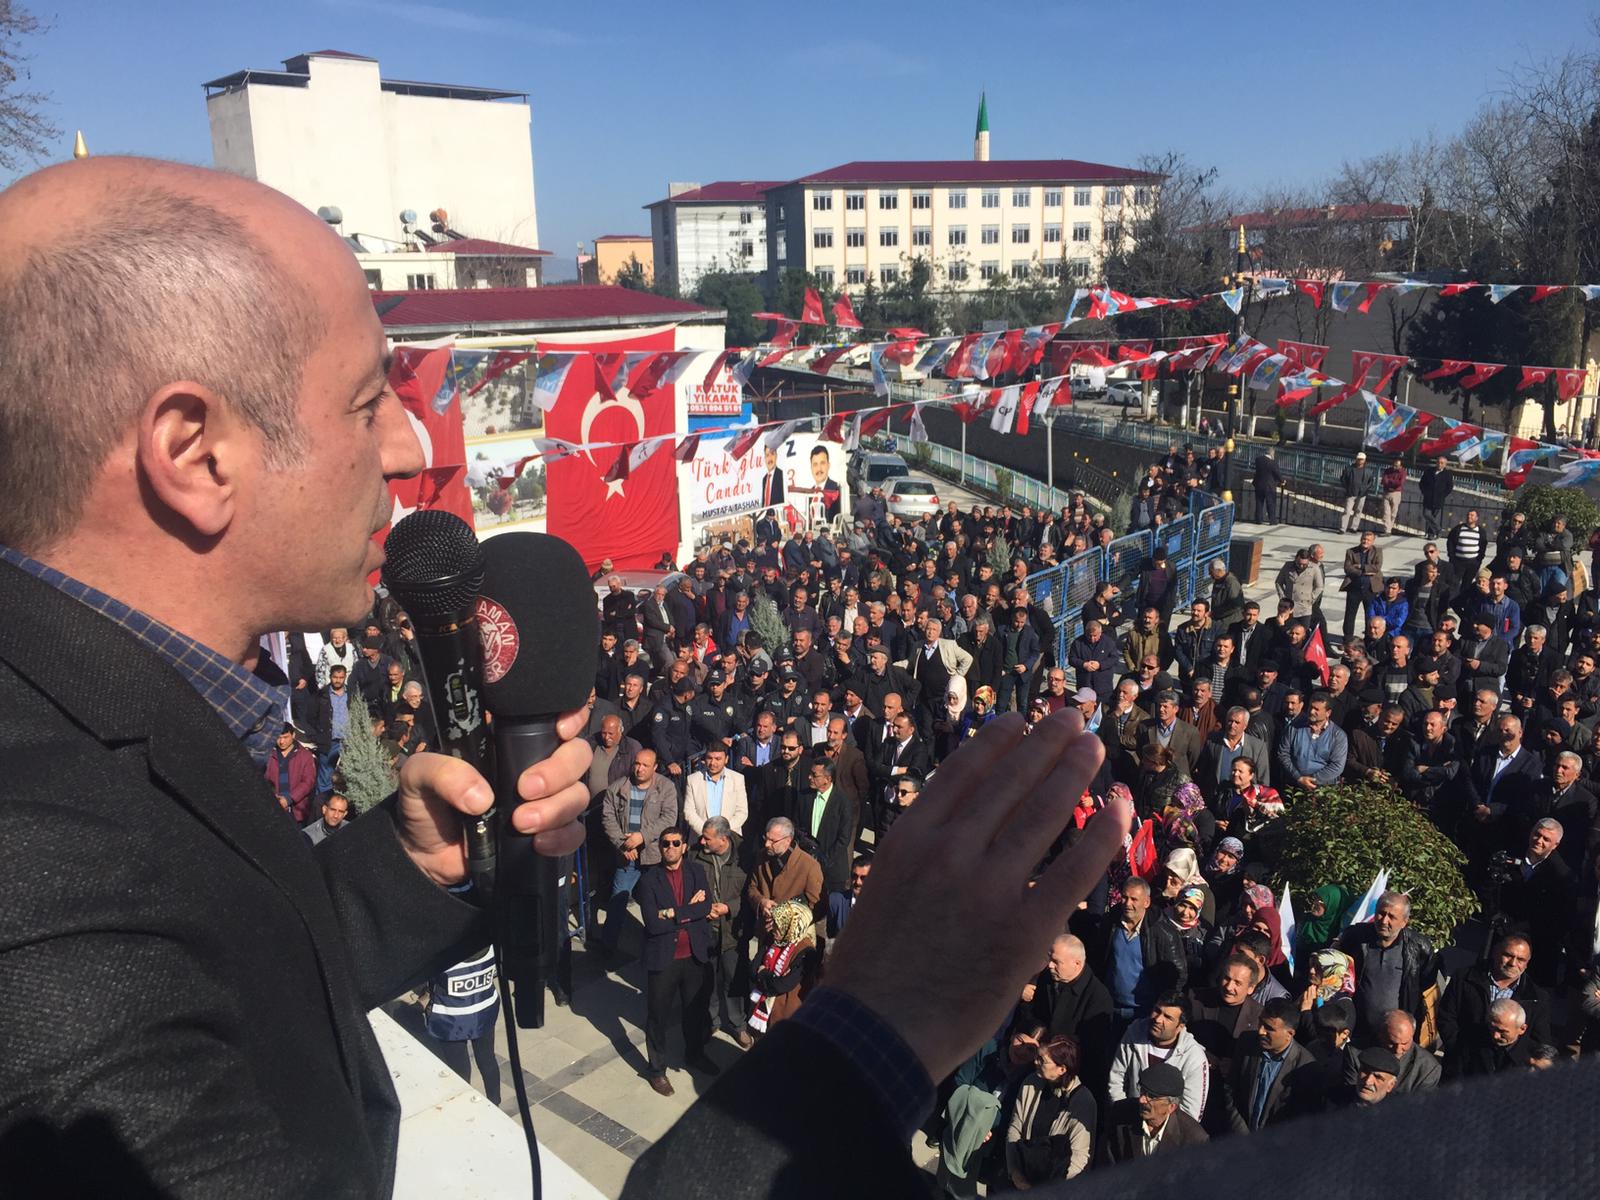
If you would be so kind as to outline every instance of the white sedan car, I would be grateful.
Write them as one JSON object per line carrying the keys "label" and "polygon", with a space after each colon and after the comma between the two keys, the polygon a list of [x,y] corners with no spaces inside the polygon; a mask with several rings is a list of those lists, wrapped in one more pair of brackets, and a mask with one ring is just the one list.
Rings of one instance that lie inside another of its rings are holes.
{"label": "white sedan car", "polygon": [[940,512],[940,503],[935,482],[926,476],[907,475],[890,480],[886,485],[886,505],[888,513],[906,520],[935,517]]}

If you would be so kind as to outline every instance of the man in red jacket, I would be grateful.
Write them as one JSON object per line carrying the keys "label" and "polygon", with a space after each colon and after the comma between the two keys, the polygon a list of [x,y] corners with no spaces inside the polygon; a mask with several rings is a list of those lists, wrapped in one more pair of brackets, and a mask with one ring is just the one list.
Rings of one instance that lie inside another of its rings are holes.
{"label": "man in red jacket", "polygon": [[317,769],[315,756],[298,742],[298,729],[292,724],[285,724],[277,737],[274,750],[269,754],[263,773],[269,785],[273,787],[279,804],[291,814],[297,825],[303,826],[313,819],[314,812],[312,801]]}

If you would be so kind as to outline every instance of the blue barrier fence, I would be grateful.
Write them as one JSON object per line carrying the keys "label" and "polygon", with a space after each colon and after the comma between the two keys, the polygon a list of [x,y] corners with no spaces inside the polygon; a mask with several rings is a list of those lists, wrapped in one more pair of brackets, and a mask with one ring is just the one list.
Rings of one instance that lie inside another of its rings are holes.
{"label": "blue barrier fence", "polygon": [[1159,528],[1130,534],[1112,541],[1107,548],[1095,547],[1059,565],[1028,576],[1029,595],[1049,613],[1056,632],[1056,661],[1064,665],[1070,645],[1082,632],[1081,610],[1101,581],[1109,581],[1122,589],[1124,605],[1132,603],[1139,576],[1151,562],[1156,546],[1160,544],[1176,574],[1178,607],[1188,605],[1204,582],[1210,561],[1227,558],[1234,518],[1234,504],[1221,501]]}

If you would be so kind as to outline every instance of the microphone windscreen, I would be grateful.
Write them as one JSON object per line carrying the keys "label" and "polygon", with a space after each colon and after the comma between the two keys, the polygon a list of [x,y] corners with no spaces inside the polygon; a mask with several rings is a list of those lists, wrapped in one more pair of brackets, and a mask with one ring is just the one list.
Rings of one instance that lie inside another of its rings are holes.
{"label": "microphone windscreen", "polygon": [[581,708],[593,687],[599,636],[597,601],[590,576],[576,550],[557,537],[531,532],[508,532],[488,539],[482,544],[485,572],[476,610],[483,644],[486,706],[496,719],[542,716]]}
{"label": "microphone windscreen", "polygon": [[411,512],[392,527],[384,543],[385,559],[381,577],[393,597],[415,621],[448,618],[471,612],[481,586],[484,569],[482,550],[471,526],[457,515],[441,509]]}

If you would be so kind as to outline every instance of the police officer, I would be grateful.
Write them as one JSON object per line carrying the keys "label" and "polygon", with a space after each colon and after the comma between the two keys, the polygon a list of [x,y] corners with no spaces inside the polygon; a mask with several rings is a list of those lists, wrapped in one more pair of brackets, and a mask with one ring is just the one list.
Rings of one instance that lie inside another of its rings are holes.
{"label": "police officer", "polygon": [[743,678],[739,681],[735,691],[741,703],[752,713],[757,713],[767,706],[767,698],[772,689],[772,665],[765,653],[755,655],[747,662]]}
{"label": "police officer", "polygon": [[500,1073],[494,1046],[494,1032],[499,1009],[496,969],[492,947],[435,975],[424,992],[424,1027],[439,1057],[464,1080],[470,1082],[469,1043],[471,1059],[476,1061],[490,1104],[500,1104]]}
{"label": "police officer", "polygon": [[651,744],[657,753],[659,763],[676,787],[681,799],[685,785],[691,747],[691,705],[697,690],[691,678],[685,677],[672,686],[672,704],[657,709],[652,718]]}
{"label": "police officer", "polygon": [[690,706],[690,722],[691,762],[698,762],[708,747],[716,744],[730,750],[733,738],[744,726],[739,720],[740,709],[730,694],[726,677],[718,667],[707,674],[706,691],[694,699]]}
{"label": "police officer", "polygon": [[778,689],[767,697],[766,707],[772,710],[778,719],[780,731],[790,728],[802,728],[809,720],[809,698],[800,688],[800,674],[791,666],[784,666],[778,671]]}

